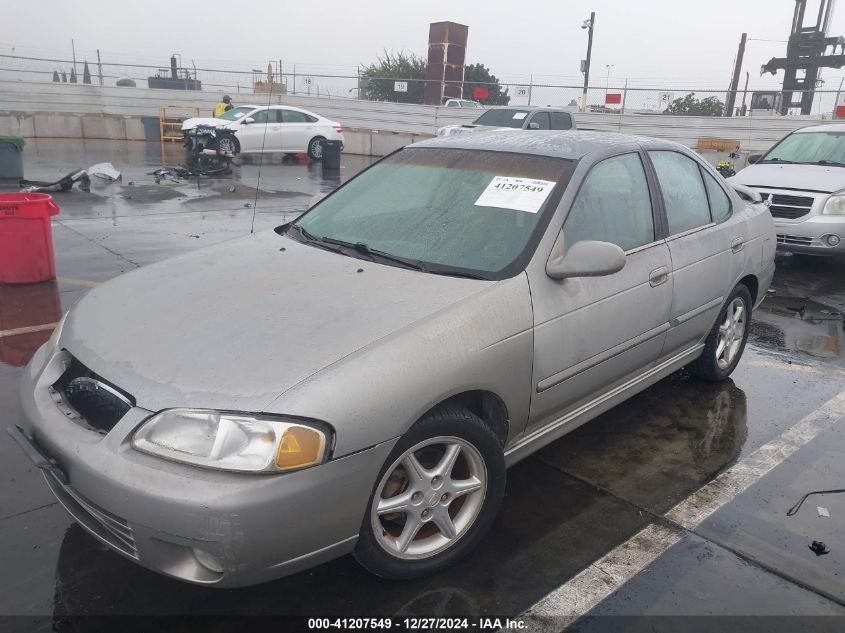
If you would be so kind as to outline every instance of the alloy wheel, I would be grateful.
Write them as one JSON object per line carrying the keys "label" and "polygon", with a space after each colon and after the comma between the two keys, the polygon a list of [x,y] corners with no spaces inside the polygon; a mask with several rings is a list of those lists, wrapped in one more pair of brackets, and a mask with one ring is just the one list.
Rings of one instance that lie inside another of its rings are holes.
{"label": "alloy wheel", "polygon": [[729,305],[725,314],[725,318],[719,329],[715,354],[718,367],[723,370],[729,367],[736,357],[744,337],[746,325],[746,312],[745,303],[741,297],[736,297]]}
{"label": "alloy wheel", "polygon": [[392,556],[402,559],[419,559],[428,558],[446,550],[459,540],[475,522],[483,506],[488,484],[487,470],[480,452],[471,444],[460,438],[443,436],[427,439],[413,446],[400,456],[385,473],[377,488],[371,511],[371,521],[373,532],[379,545]]}

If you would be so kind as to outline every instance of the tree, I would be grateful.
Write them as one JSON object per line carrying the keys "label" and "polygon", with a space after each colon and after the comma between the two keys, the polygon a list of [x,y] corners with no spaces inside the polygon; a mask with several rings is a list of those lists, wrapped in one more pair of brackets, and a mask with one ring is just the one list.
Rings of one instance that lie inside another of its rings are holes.
{"label": "tree", "polygon": [[714,96],[699,100],[695,97],[695,93],[691,92],[682,98],[675,99],[666,109],[665,113],[670,114],[708,116],[722,116],[724,112],[724,105],[718,98]]}
{"label": "tree", "polygon": [[466,65],[465,72],[463,90],[463,98],[468,99],[474,99],[473,94],[473,88],[478,87],[485,87],[490,91],[487,99],[478,99],[483,105],[508,105],[510,98],[507,88],[503,91],[498,78],[490,72],[490,70],[481,63]]}
{"label": "tree", "polygon": [[[383,56],[379,56],[376,62],[364,68],[361,74],[361,97],[370,100],[421,104],[423,100],[424,84],[426,61],[417,55],[403,51],[395,53],[385,50]],[[407,92],[395,92],[394,85],[395,80],[407,81]]]}

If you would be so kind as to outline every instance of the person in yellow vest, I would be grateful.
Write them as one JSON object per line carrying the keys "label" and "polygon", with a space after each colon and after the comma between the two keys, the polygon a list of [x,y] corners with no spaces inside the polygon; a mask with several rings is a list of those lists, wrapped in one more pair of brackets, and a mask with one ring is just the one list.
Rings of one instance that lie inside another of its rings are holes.
{"label": "person in yellow vest", "polygon": [[221,101],[216,104],[213,111],[213,115],[215,118],[218,117],[227,111],[233,108],[231,101],[230,95],[224,95]]}

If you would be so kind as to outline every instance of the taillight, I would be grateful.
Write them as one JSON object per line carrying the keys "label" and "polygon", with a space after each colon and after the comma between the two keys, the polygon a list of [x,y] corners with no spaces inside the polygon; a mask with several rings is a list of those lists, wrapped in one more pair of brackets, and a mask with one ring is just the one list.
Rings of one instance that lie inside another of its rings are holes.
{"label": "taillight", "polygon": [[342,125],[338,123],[334,123],[333,125],[333,129],[338,133],[342,133],[343,131]]}

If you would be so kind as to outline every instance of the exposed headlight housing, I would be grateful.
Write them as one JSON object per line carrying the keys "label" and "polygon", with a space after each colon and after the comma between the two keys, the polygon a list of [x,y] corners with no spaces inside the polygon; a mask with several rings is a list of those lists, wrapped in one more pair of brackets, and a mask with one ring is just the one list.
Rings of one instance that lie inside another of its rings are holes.
{"label": "exposed headlight housing", "polygon": [[845,192],[837,192],[829,197],[824,206],[822,213],[826,215],[845,215]]}
{"label": "exposed headlight housing", "polygon": [[167,459],[203,467],[231,471],[258,473],[275,473],[295,470],[322,463],[326,460],[330,447],[330,436],[328,431],[315,425],[291,419],[253,414],[197,409],[171,409],[157,413],[142,424],[132,437],[131,444],[136,450]]}

